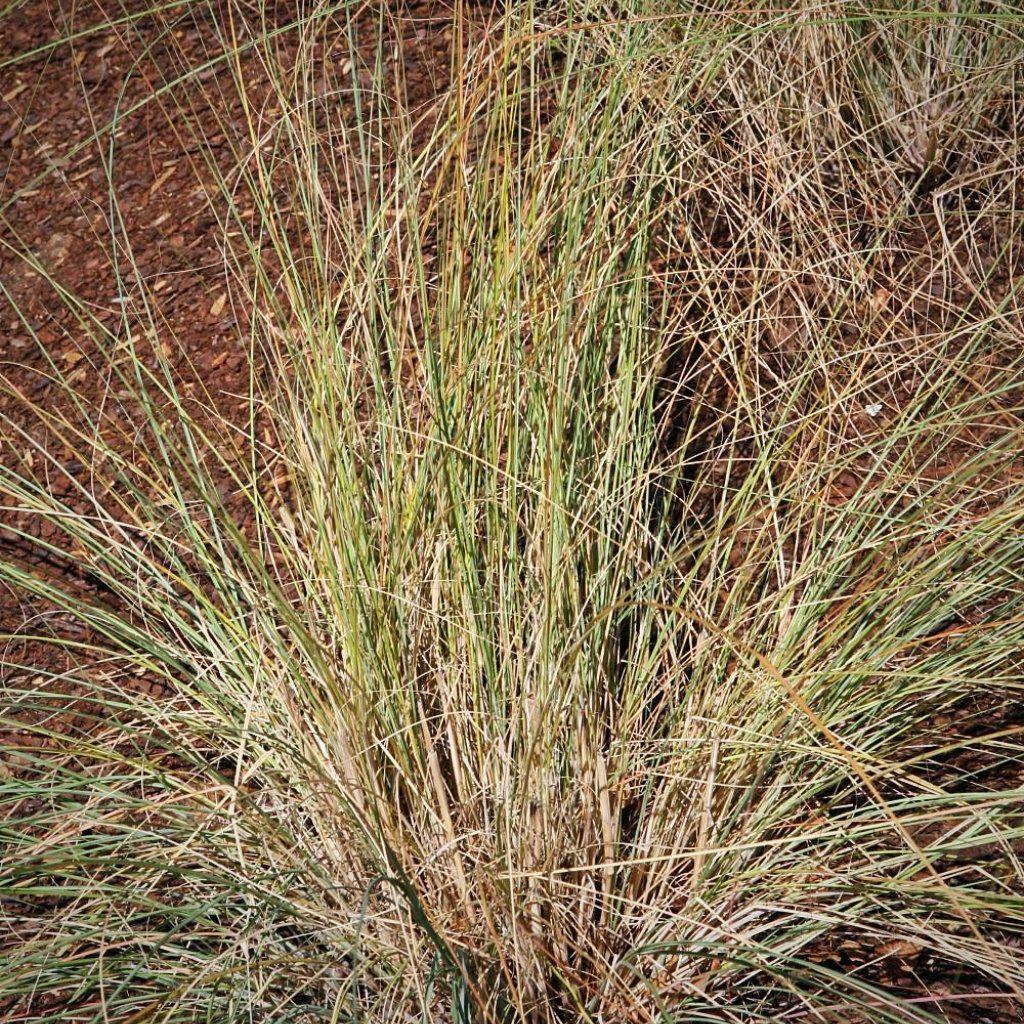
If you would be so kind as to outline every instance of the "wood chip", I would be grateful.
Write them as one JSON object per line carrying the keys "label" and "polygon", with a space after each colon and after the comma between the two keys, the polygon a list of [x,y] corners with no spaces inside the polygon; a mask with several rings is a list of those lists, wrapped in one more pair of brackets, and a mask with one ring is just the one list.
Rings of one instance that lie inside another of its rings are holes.
{"label": "wood chip", "polygon": [[165,184],[174,173],[178,166],[175,164],[157,177],[151,185],[149,189],[149,195],[153,196],[162,185]]}
{"label": "wood chip", "polygon": [[883,958],[893,957],[903,959],[909,959],[917,956],[922,951],[923,946],[910,940],[895,940],[876,947],[875,952],[876,956]]}

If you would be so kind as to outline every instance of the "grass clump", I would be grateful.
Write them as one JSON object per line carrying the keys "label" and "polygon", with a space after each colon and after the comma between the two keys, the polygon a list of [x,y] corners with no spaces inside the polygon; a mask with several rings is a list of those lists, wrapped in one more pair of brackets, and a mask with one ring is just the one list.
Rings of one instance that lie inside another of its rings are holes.
{"label": "grass clump", "polygon": [[[190,75],[169,90],[221,223],[240,340],[253,365],[243,414],[231,420],[184,391],[159,343],[168,334],[111,194],[110,248],[122,271],[123,321],[112,331],[54,281],[113,397],[94,408],[54,362],[62,406],[9,395],[34,421],[4,413],[9,446],[35,446],[36,467],[0,470],[3,506],[35,556],[3,562],[0,578],[29,602],[65,614],[74,630],[21,628],[8,640],[10,759],[2,782],[4,939],[0,999],[13,1019],[87,1021],[397,1020],[944,1021],[984,995],[1014,1017],[1022,990],[1020,652],[1024,645],[1017,211],[1019,23],[1010,7],[968,4],[954,15],[812,3],[777,14],[638,2],[523,5],[479,25],[460,7],[452,24],[452,85],[427,114],[408,104],[381,14],[376,37],[353,4],[314,8],[282,27],[238,6],[211,39],[220,90],[243,104],[230,167],[218,165]],[[39,466],[61,475],[65,448],[91,472],[56,490]],[[37,671],[33,643],[68,654],[68,671]],[[78,719],[63,721],[70,687]]]}

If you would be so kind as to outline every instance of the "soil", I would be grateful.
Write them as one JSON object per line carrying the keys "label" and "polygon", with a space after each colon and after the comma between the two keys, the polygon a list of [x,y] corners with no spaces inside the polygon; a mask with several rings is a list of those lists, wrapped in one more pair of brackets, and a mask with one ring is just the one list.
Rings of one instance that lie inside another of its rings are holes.
{"label": "soil", "polygon": [[[14,390],[43,407],[60,400],[60,388],[50,379],[53,366],[62,369],[89,406],[107,402],[120,412],[120,445],[131,451],[131,408],[118,404],[117,384],[95,366],[73,313],[55,295],[54,282],[81,298],[89,314],[113,333],[120,328],[126,292],[138,286],[159,297],[159,329],[139,349],[152,368],[165,358],[207,423],[218,422],[201,409],[210,406],[229,421],[244,422],[252,364],[239,342],[245,311],[231,301],[231,272],[217,211],[207,202],[209,172],[182,132],[181,114],[160,87],[209,59],[206,41],[225,24],[205,5],[124,22],[125,6],[96,4],[84,10],[70,0],[33,0],[2,16],[0,32],[0,283],[0,371]],[[452,44],[452,11],[440,1],[403,4],[386,18],[385,32],[399,45],[409,107],[425,123],[448,83]],[[39,684],[67,697],[57,731],[80,729],[73,691],[59,677],[72,669],[70,656],[30,638],[33,633],[75,634],[75,623],[53,608],[27,606],[14,593],[0,592],[0,633],[23,634],[0,658],[0,688],[26,682],[9,674],[11,664],[36,666]],[[884,951],[846,948],[839,935],[821,957],[839,971],[875,959],[875,976],[897,988],[939,996],[953,991],[964,1004],[960,1020],[1019,1020],[1002,996],[985,998],[980,983],[943,977],[939,965],[921,962],[917,950],[895,947]],[[230,172],[249,134],[230,70],[218,65],[203,72],[193,86],[193,114],[224,172]],[[925,297],[907,315],[928,316],[928,261],[915,273],[911,262],[932,243],[926,216],[905,240],[906,292]],[[50,541],[53,533],[28,516],[0,517],[0,556],[39,562],[39,552],[19,539],[10,526]],[[52,488],[75,508],[74,481],[84,470],[70,452],[57,451],[48,471]],[[43,445],[47,441],[19,402],[0,389],[0,415]],[[238,68],[256,94],[268,87],[256,53],[244,51]],[[378,35],[378,10],[368,3],[361,27],[368,58]],[[110,260],[112,231],[130,240],[134,267]],[[16,468],[37,457],[26,440],[25,448],[0,451],[0,464]],[[297,40],[285,30],[279,41],[280,60],[294,59]],[[965,728],[992,728],[997,717],[976,709]],[[296,7],[280,2],[271,12],[276,25],[287,26]],[[120,28],[80,34],[70,43],[56,41],[120,17]],[[848,497],[857,481],[838,481],[837,500]],[[996,278],[994,296],[1007,286],[1009,270]],[[17,253],[31,252],[39,266],[34,270]],[[885,293],[876,300],[895,307],[899,298]],[[880,425],[862,417],[858,429],[876,429]],[[116,132],[101,130],[116,117]],[[486,22],[486,6],[476,13]]]}

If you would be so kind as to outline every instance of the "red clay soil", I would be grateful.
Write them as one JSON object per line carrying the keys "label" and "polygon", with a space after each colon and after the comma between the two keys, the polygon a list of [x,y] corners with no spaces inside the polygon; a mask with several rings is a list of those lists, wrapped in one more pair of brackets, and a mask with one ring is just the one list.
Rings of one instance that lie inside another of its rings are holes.
{"label": "red clay soil", "polygon": [[[162,85],[211,60],[205,41],[213,38],[216,18],[205,4],[88,35],[70,44],[51,45],[52,41],[119,15],[118,9],[82,11],[47,0],[34,0],[6,17],[0,37],[0,65],[34,50],[36,54],[0,69],[0,277],[47,351],[37,346],[7,300],[0,311],[0,356],[7,376],[36,400],[46,401],[49,385],[36,371],[46,371],[48,356],[61,364],[86,399],[102,398],[104,382],[90,374],[72,313],[54,296],[52,286],[31,270],[11,249],[31,251],[54,279],[83,300],[103,325],[115,330],[122,314],[118,270],[130,281],[133,271],[126,258],[117,268],[110,259],[113,230],[127,235],[142,284],[158,297],[163,329],[158,340],[187,389],[205,387],[227,415],[240,409],[248,381],[247,353],[239,347],[237,312],[227,300],[226,265],[221,228],[208,200],[210,174],[199,161],[199,147],[170,96],[157,95]],[[450,15],[442,5],[425,3],[406,8],[390,29],[400,36],[410,103],[427,108],[445,86],[451,38]],[[200,73],[188,86],[194,119],[223,172],[229,172],[249,138],[243,111],[228,70],[221,64]],[[251,50],[240,55],[242,73],[253,89],[265,88],[262,69]],[[285,33],[276,46],[282,63],[294,58],[295,40]],[[296,16],[292,4],[275,7],[276,22],[284,27]],[[367,17],[366,42],[372,46],[376,35],[373,20]],[[113,137],[105,128],[117,118]]]}

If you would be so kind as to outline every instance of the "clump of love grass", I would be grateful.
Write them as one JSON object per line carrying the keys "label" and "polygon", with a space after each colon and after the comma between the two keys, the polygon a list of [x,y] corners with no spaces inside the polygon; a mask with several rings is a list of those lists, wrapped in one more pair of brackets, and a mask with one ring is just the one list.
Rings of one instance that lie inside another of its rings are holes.
{"label": "clump of love grass", "polygon": [[[428,112],[409,105],[389,53],[387,16],[373,32],[353,7],[316,9],[295,23],[295,61],[280,62],[277,33],[237,8],[218,41],[246,116],[230,169],[216,165],[195,99],[169,89],[206,165],[253,381],[241,424],[191,404],[165,360],[122,359],[124,341],[165,331],[140,274],[123,278],[125,331],[107,332],[74,295],[59,291],[132,423],[133,445],[52,366],[65,407],[22,404],[36,423],[5,417],[6,439],[59,469],[53,451],[67,446],[93,471],[59,495],[40,472],[3,468],[4,506],[49,569],[9,559],[0,574],[25,599],[69,616],[78,631],[20,629],[8,650],[48,643],[72,661],[64,674],[10,656],[6,725],[19,727],[4,782],[4,964],[0,1000],[18,1020],[412,1020],[931,1021],[952,1019],[940,987],[892,985],[886,966],[894,955],[1013,1007],[1021,993],[1020,734],[999,718],[1018,695],[1023,638],[1017,291],[989,287],[1016,250],[987,224],[1015,220],[1016,124],[1004,110],[1015,24],[1001,7],[943,17],[815,4],[775,17],[639,4],[528,5],[479,26],[461,10],[453,23],[451,88]],[[943,145],[960,148],[940,177],[905,138],[934,99],[914,90],[943,91]],[[960,245],[995,237],[984,278],[959,302]],[[924,269],[905,256],[926,213],[939,242]],[[955,192],[980,179],[988,197],[972,211]],[[265,92],[242,69],[241,52],[256,55]],[[131,252],[112,200],[114,245]],[[60,725],[70,683],[79,718]],[[935,725],[974,713],[977,729]],[[858,241],[849,202],[871,229]]]}

